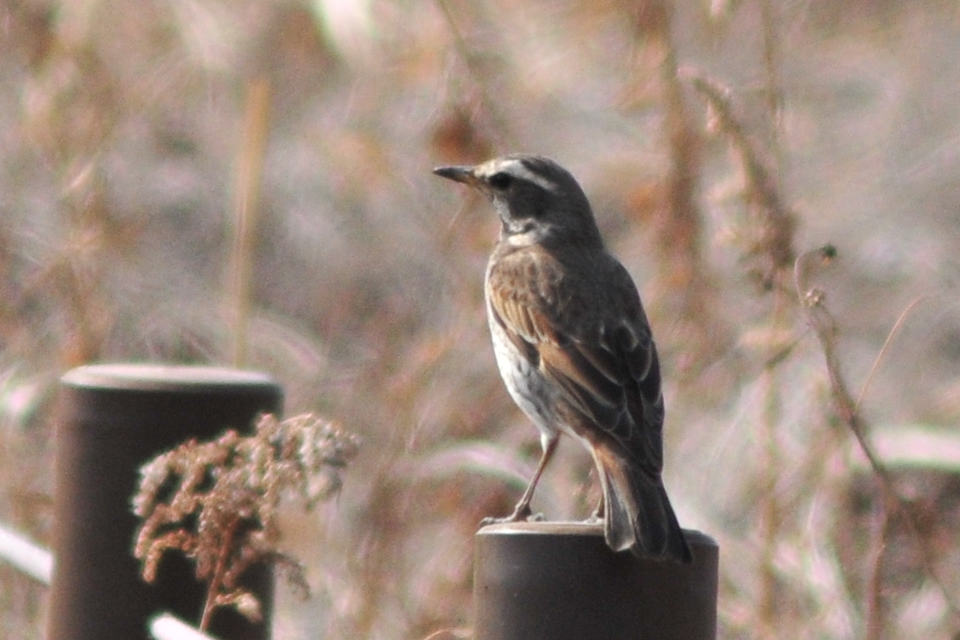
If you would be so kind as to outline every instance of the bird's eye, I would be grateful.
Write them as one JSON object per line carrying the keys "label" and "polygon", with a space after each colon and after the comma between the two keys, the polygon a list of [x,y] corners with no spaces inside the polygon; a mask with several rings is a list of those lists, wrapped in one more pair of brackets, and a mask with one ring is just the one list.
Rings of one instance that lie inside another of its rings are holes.
{"label": "bird's eye", "polygon": [[489,184],[494,188],[498,190],[505,190],[513,183],[513,177],[506,173],[501,172],[495,174],[488,179]]}

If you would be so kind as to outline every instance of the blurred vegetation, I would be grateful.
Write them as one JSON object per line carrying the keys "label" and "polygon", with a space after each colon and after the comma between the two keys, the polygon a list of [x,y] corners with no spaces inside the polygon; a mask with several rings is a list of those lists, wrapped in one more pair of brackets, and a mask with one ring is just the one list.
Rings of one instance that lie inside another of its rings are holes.
{"label": "blurred vegetation", "polygon": [[308,510],[318,502],[335,496],[342,485],[341,473],[358,450],[358,440],[310,413],[282,420],[272,415],[262,415],[257,421],[254,434],[244,436],[227,429],[218,439],[200,443],[193,438],[141,466],[139,487],[131,505],[140,521],[133,554],[141,561],[141,575],[146,582],[155,582],[164,555],[173,550],[186,555],[195,565],[195,576],[208,587],[199,629],[206,632],[217,608],[232,607],[249,619],[260,623],[263,619],[262,604],[255,593],[241,583],[246,571],[257,563],[269,563],[277,576],[285,577],[292,588],[307,597],[310,591],[302,563],[279,548],[278,510],[281,500],[297,496]]}
{"label": "blurred vegetation", "polygon": [[[960,633],[960,454],[960,314],[955,295],[960,266],[960,8],[948,1],[604,0],[168,0],[0,0],[0,519],[49,541],[55,390],[62,371],[92,360],[152,360],[243,364],[271,372],[286,386],[288,414],[317,410],[362,436],[364,443],[337,502],[283,518],[284,545],[306,561],[314,598],[304,605],[280,593],[277,638],[459,638],[469,623],[472,536],[482,516],[508,512],[537,458],[536,434],[503,391],[488,344],[482,301],[483,268],[498,227],[485,202],[437,183],[429,168],[521,150],[550,155],[572,170],[591,198],[605,236],[641,286],[664,357],[668,407],[666,480],[682,523],[715,536],[721,545],[721,638],[929,638]],[[584,517],[595,496],[589,459],[575,444],[564,443],[533,504],[552,518]],[[44,595],[0,567],[0,636],[41,637]],[[830,241],[840,258],[795,277],[794,259]],[[854,431],[860,428],[884,466],[870,468]]]}

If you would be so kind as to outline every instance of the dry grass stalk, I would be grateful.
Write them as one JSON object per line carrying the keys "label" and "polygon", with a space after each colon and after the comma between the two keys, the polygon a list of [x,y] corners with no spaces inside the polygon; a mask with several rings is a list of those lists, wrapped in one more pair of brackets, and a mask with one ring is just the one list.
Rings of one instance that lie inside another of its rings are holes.
{"label": "dry grass stalk", "polygon": [[656,51],[661,91],[661,99],[669,165],[668,173],[664,178],[664,198],[655,220],[653,236],[659,258],[654,288],[661,308],[655,313],[680,328],[674,342],[683,345],[678,363],[682,377],[692,378],[723,349],[727,340],[717,314],[717,285],[704,258],[704,221],[698,198],[702,169],[701,136],[689,115],[684,96],[672,26],[675,10],[672,2],[664,0],[634,7],[633,23],[638,46]]}
{"label": "dry grass stalk", "polygon": [[142,466],[140,488],[133,501],[133,512],[143,520],[137,536],[134,554],[142,562],[142,578],[151,583],[156,577],[160,561],[168,550],[178,550],[196,562],[196,577],[209,585],[200,627],[206,630],[214,609],[230,605],[252,620],[261,619],[260,605],[255,595],[238,584],[242,575],[252,564],[268,561],[280,568],[294,587],[307,595],[308,588],[300,561],[278,549],[277,511],[282,496],[297,492],[308,508],[337,492],[341,485],[341,471],[357,452],[357,439],[309,413],[281,421],[269,414],[261,417],[252,436],[242,436],[230,429],[215,441],[201,443],[193,439]]}
{"label": "dry grass stalk", "polygon": [[796,214],[788,207],[780,193],[776,176],[758,143],[748,135],[735,114],[728,90],[712,79],[689,67],[679,71],[707,101],[717,129],[729,137],[732,149],[737,153],[745,183],[743,192],[748,206],[750,219],[744,230],[745,257],[750,263],[749,274],[765,289],[777,289],[779,275],[787,274],[793,266],[795,255],[793,244],[796,228]]}
{"label": "dry grass stalk", "polygon": [[[788,313],[795,300],[787,285],[795,251],[793,246],[797,217],[786,204],[787,199],[782,195],[779,174],[780,161],[779,124],[782,98],[776,64],[776,47],[772,37],[771,6],[763,4],[765,23],[765,64],[767,79],[767,101],[774,130],[771,153],[749,135],[735,113],[728,91],[717,82],[688,67],[678,71],[678,77],[687,79],[706,100],[712,116],[712,126],[727,137],[739,161],[743,178],[743,195],[747,210],[747,219],[739,234],[748,277],[759,285],[762,291],[772,291],[774,295],[770,312],[770,327],[774,335],[788,331],[791,321]],[[775,569],[775,555],[784,525],[784,507],[777,491],[784,464],[779,431],[781,422],[782,384],[777,368],[790,351],[779,344],[771,344],[766,355],[762,375],[764,401],[761,416],[763,456],[759,469],[762,500],[759,506],[761,539],[759,570],[758,620],[762,637],[777,637],[779,577]]]}
{"label": "dry grass stalk", "polygon": [[259,77],[247,82],[246,109],[243,140],[238,171],[234,206],[235,220],[230,281],[230,302],[233,313],[233,365],[240,368],[246,364],[248,332],[252,304],[250,279],[252,275],[253,247],[256,234],[264,159],[269,126],[270,96],[270,85],[267,79]]}
{"label": "dry grass stalk", "polygon": [[931,542],[932,534],[923,535],[919,515],[913,503],[901,495],[891,471],[879,456],[869,436],[870,428],[842,373],[837,354],[837,323],[825,304],[826,293],[822,290],[809,284],[810,276],[817,267],[831,262],[836,256],[836,250],[831,244],[817,249],[803,253],[797,258],[794,273],[794,281],[809,323],[820,343],[825,358],[831,393],[838,416],[854,435],[857,444],[870,466],[883,499],[878,506],[878,531],[874,541],[873,563],[867,596],[867,638],[874,639],[881,638],[885,625],[883,617],[882,596],[883,584],[879,576],[891,520],[900,517],[918,547],[923,568],[931,580],[942,593],[944,601],[956,621],[960,621],[960,605],[937,568],[937,553]]}
{"label": "dry grass stalk", "polygon": [[[467,42],[451,8],[446,0],[435,0],[435,4],[444,20],[451,39],[451,46],[462,64],[468,78],[466,92],[461,88],[458,93],[474,93],[479,110],[475,117],[483,117],[490,125],[488,133],[496,138],[492,141],[503,148],[516,148],[517,135],[512,131],[510,120],[503,115],[496,99],[488,86],[490,74],[484,67],[481,61],[482,56]],[[460,12],[460,18],[464,17],[464,12]]]}

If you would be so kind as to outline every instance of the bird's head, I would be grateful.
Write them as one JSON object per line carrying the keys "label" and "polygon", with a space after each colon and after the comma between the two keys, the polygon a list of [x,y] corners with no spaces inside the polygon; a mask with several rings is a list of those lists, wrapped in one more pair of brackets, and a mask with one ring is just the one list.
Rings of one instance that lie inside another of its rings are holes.
{"label": "bird's head", "polygon": [[552,160],[541,156],[525,154],[514,154],[490,160],[475,166],[448,166],[434,169],[434,174],[471,186],[489,199],[495,208],[502,222],[502,239],[516,245],[543,243],[603,244],[589,203],[582,189],[570,173]]}

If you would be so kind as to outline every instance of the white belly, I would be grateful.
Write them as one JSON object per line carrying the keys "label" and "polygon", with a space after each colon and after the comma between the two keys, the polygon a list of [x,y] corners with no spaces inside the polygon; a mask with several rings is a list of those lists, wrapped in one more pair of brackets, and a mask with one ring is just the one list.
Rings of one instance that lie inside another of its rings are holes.
{"label": "white belly", "polygon": [[568,431],[559,423],[555,409],[558,392],[554,385],[543,376],[541,372],[526,359],[506,336],[504,330],[493,318],[488,309],[488,317],[496,361],[502,378],[508,391],[516,404],[538,428],[543,436],[552,439],[556,437],[560,431]]}

